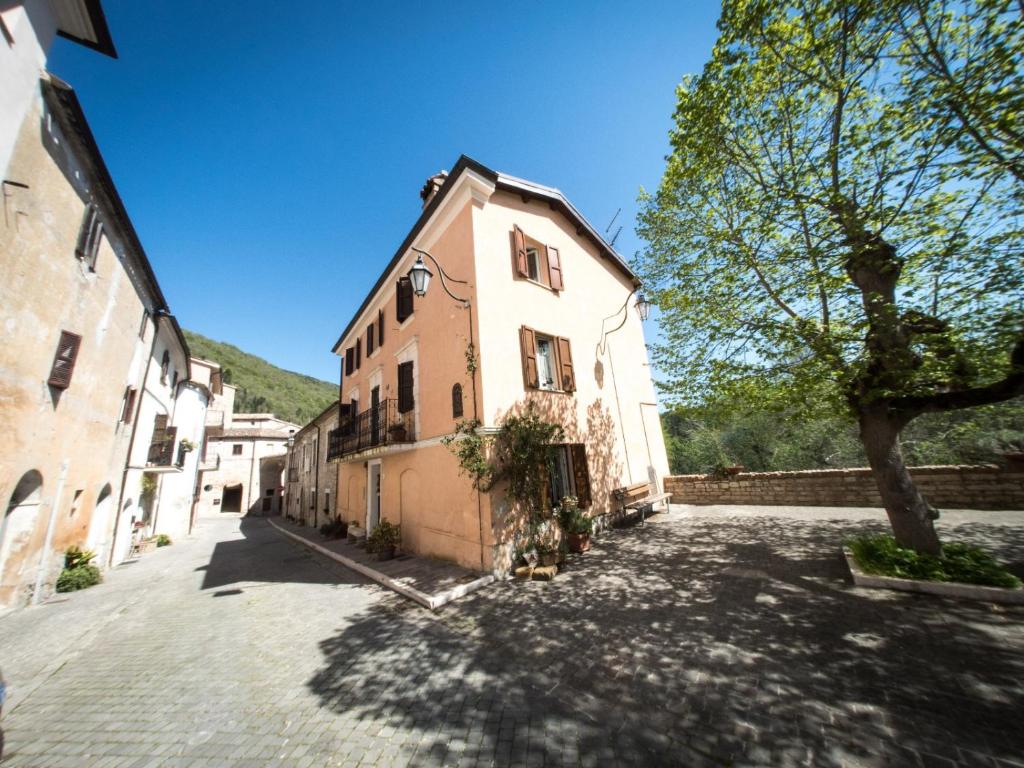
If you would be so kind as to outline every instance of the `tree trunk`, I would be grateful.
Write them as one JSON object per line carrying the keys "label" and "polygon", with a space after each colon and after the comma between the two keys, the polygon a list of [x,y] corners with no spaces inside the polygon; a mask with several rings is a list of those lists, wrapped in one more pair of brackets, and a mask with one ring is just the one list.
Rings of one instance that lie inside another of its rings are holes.
{"label": "tree trunk", "polygon": [[859,417],[860,436],[882,500],[898,544],[924,554],[941,555],[940,541],[933,525],[933,511],[918,491],[904,463],[899,437],[900,432],[904,424],[884,407],[861,409]]}

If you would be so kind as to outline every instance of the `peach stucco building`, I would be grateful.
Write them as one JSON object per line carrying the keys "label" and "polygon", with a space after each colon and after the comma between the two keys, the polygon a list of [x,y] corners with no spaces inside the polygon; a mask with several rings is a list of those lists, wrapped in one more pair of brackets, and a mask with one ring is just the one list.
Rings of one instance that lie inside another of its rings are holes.
{"label": "peach stucco building", "polygon": [[[372,529],[382,518],[402,525],[402,548],[481,570],[506,570],[511,559],[514,533],[508,504],[501,491],[477,492],[442,441],[462,418],[478,418],[482,434],[496,433],[504,417],[534,404],[548,420],[562,423],[567,436],[549,480],[552,496],[577,494],[593,516],[615,511],[614,488],[664,477],[668,467],[641,322],[632,305],[638,282],[629,267],[559,191],[496,172],[463,155],[450,173],[431,178],[420,194],[425,203],[421,215],[333,347],[343,357],[339,429],[332,433],[328,456],[338,462],[337,514]],[[447,287],[465,304],[447,295],[436,273],[425,296],[415,296],[407,275],[418,257],[414,248],[428,251],[454,280]],[[479,363],[474,374],[468,371],[466,355],[472,343]]]}

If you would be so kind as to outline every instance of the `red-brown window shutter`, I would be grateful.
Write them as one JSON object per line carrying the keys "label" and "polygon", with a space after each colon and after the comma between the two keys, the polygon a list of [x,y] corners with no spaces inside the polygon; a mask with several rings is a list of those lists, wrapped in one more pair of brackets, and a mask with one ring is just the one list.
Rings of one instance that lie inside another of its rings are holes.
{"label": "red-brown window shutter", "polygon": [[371,355],[374,349],[375,335],[375,324],[371,323],[367,328],[366,337],[366,353],[368,357]]}
{"label": "red-brown window shutter", "polygon": [[520,333],[522,366],[524,379],[524,384],[527,388],[531,388],[535,389],[539,388],[539,380],[536,356],[536,341],[535,332],[526,326],[522,326]]}
{"label": "red-brown window shutter", "polygon": [[61,389],[67,389],[70,384],[81,341],[81,336],[67,331],[62,331],[54,357],[48,382],[50,386]]}
{"label": "red-brown window shutter", "polygon": [[351,376],[355,369],[354,365],[355,361],[354,352],[354,348],[351,347],[345,350],[345,372],[346,376]]}
{"label": "red-brown window shutter", "polygon": [[550,287],[556,291],[562,291],[564,286],[563,276],[558,249],[551,246],[546,246]]}
{"label": "red-brown window shutter", "polygon": [[412,410],[414,406],[413,387],[413,362],[409,361],[398,364],[398,412],[403,413]]}
{"label": "red-brown window shutter", "polygon": [[378,310],[377,329],[377,342],[378,346],[383,346],[385,336],[384,333],[384,313],[383,309]]}
{"label": "red-brown window shutter", "polygon": [[461,384],[457,383],[453,385],[452,392],[452,408],[453,418],[461,418],[463,415],[463,392]]}
{"label": "red-brown window shutter", "polygon": [[570,444],[570,450],[572,467],[577,498],[581,507],[587,507],[591,505],[592,501],[589,472],[584,444]]}
{"label": "red-brown window shutter", "polygon": [[396,292],[396,316],[399,324],[413,314],[413,287],[410,279],[406,276],[398,280]]}
{"label": "red-brown window shutter", "polygon": [[561,337],[556,337],[557,347],[559,371],[559,385],[562,390],[568,392],[572,392],[576,389],[570,342],[567,338]]}
{"label": "red-brown window shutter", "polygon": [[514,225],[513,236],[513,256],[517,274],[521,277],[529,277],[529,271],[524,232],[516,225]]}
{"label": "red-brown window shutter", "polygon": [[362,340],[357,338],[355,346],[355,368],[359,369],[361,365],[361,358]]}

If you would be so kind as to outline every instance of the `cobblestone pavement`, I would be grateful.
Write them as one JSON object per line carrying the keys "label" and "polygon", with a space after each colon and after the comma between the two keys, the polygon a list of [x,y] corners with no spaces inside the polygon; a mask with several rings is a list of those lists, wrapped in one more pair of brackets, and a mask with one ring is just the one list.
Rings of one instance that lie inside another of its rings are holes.
{"label": "cobblestone pavement", "polygon": [[[646,526],[610,532],[552,583],[502,583],[431,614],[286,540],[260,520],[204,520],[197,536],[112,572],[107,583],[57,603],[0,618],[0,664],[14,691],[2,722],[7,738],[4,766],[110,766],[533,765],[1023,765],[1024,747],[1024,610],[852,588],[836,551],[839,540],[856,531],[884,528],[877,511],[680,508]],[[984,543],[1018,568],[1024,559],[1024,513],[947,513],[942,520],[945,535]]]}

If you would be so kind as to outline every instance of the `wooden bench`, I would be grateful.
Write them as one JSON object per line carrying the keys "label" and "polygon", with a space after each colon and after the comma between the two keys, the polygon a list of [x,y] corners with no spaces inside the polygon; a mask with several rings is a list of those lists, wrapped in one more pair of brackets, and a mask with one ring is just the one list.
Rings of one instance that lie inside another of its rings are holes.
{"label": "wooden bench", "polygon": [[621,504],[623,515],[633,511],[640,513],[641,526],[645,524],[645,517],[647,513],[651,512],[656,504],[665,503],[666,511],[671,494],[660,493],[656,483],[649,481],[634,484],[613,490],[613,494],[616,500]]}

